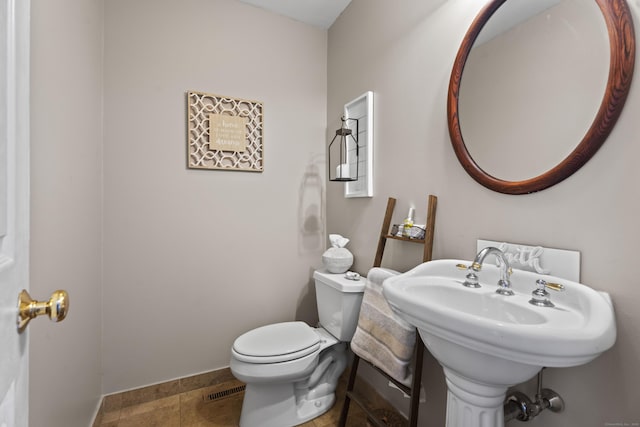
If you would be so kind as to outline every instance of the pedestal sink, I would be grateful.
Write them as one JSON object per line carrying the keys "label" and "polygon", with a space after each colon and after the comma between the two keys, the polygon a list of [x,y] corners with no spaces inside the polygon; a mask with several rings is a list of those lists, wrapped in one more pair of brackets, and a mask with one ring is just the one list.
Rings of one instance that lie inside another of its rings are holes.
{"label": "pedestal sink", "polygon": [[[616,337],[614,311],[608,294],[596,291],[582,284],[551,276],[514,269],[510,279],[515,295],[507,296],[495,294],[500,271],[493,265],[485,265],[479,274],[480,288],[463,287],[466,273],[465,268],[472,262],[459,260],[438,260],[422,264],[408,272],[388,279],[384,282],[383,292],[394,311],[417,328],[427,348],[443,367],[448,387],[447,410],[447,427],[504,427],[503,405],[507,388],[531,379],[544,367],[569,367],[586,364],[614,345]],[[551,299],[556,307],[540,307],[528,303],[539,279],[564,285],[564,292],[552,292]]]}

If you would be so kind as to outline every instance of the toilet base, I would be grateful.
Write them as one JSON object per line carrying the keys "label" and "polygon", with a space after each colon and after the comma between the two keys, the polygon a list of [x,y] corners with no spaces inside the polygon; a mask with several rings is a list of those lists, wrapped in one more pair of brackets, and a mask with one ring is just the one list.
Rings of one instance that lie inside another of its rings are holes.
{"label": "toilet base", "polygon": [[247,382],[240,421],[240,427],[292,427],[306,422],[321,415],[329,410],[335,402],[335,392],[340,376],[346,367],[348,356],[346,343],[335,343],[321,352],[317,365],[307,378],[298,381],[284,382]]}
{"label": "toilet base", "polygon": [[325,413],[332,407],[335,401],[335,392],[315,399],[296,402],[295,387],[294,383],[264,384],[246,384],[245,396],[240,419],[239,427],[292,427],[304,423]]}

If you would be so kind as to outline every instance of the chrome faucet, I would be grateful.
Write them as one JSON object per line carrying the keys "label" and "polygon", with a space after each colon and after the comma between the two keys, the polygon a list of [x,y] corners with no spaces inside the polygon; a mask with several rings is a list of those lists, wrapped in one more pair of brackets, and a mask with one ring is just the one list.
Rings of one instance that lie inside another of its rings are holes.
{"label": "chrome faucet", "polygon": [[511,271],[508,261],[504,253],[500,249],[493,247],[486,247],[477,254],[472,264],[468,268],[468,273],[465,281],[462,285],[474,288],[480,287],[477,274],[481,269],[485,258],[489,255],[494,255],[499,260],[500,276],[496,293],[509,296],[514,294],[509,279]]}

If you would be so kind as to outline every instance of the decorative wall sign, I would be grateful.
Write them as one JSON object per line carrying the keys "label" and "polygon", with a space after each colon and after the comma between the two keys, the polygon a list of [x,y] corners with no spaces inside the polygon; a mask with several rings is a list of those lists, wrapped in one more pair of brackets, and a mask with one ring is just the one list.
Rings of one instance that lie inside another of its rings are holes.
{"label": "decorative wall sign", "polygon": [[572,250],[549,248],[516,244],[508,242],[499,242],[479,239],[477,242],[477,252],[485,248],[490,246],[498,248],[503,251],[509,260],[510,266],[515,269],[538,272],[540,274],[549,274],[576,282],[580,282],[580,252]]}
{"label": "decorative wall sign", "polygon": [[216,169],[263,172],[263,106],[261,102],[233,98],[198,92],[188,92],[188,168],[199,169]]}

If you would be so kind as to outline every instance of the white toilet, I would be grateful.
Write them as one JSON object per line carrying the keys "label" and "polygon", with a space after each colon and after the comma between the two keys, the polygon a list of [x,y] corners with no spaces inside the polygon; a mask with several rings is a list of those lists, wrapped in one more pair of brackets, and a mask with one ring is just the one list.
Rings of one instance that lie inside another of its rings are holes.
{"label": "white toilet", "polygon": [[365,284],[364,278],[357,281],[347,279],[344,274],[334,274],[316,271],[314,276],[320,327],[313,328],[302,322],[297,321],[280,323],[260,327],[247,332],[236,339],[232,347],[230,366],[233,375],[247,384],[240,419],[240,427],[289,427],[301,424],[319,416],[331,408],[335,400],[335,391],[338,381],[348,362],[347,342],[351,340],[356,328]]}

